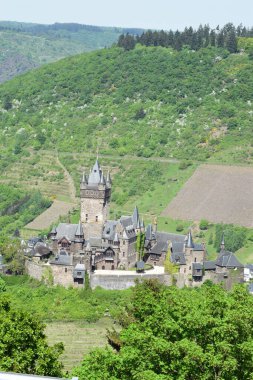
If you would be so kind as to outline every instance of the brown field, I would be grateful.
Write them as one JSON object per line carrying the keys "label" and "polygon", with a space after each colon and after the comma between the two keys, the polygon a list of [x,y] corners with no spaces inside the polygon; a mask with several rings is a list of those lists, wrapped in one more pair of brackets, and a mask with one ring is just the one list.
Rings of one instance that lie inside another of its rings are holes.
{"label": "brown field", "polygon": [[226,166],[218,165],[201,165],[194,173],[177,195],[169,204],[166,209],[162,212],[161,216],[168,216],[175,219],[189,220],[198,221],[202,219],[206,219],[211,222],[218,223],[222,222],[226,223],[230,223],[247,227],[253,227],[253,168],[247,167]]}
{"label": "brown field", "polygon": [[26,229],[39,230],[41,230],[49,228],[51,224],[56,223],[58,220],[60,216],[62,216],[67,215],[69,211],[74,210],[72,209],[76,206],[73,204],[57,200],[54,200],[53,204],[46,210],[31,222],[25,226]]}

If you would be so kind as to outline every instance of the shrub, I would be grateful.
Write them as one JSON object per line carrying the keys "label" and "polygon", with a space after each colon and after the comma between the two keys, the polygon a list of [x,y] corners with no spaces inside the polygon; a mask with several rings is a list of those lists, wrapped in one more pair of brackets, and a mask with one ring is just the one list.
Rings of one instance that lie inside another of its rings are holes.
{"label": "shrub", "polygon": [[199,228],[202,230],[207,230],[208,229],[208,225],[209,225],[208,221],[204,219],[202,219],[199,224]]}

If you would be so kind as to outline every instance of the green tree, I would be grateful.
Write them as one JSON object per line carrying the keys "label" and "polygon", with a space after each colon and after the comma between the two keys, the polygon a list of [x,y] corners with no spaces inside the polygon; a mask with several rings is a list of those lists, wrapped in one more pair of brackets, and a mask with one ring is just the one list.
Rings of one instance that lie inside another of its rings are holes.
{"label": "green tree", "polygon": [[136,246],[136,250],[138,253],[138,260],[142,260],[143,259],[144,251],[145,237],[145,233],[141,232],[140,231],[137,235]]}
{"label": "green tree", "polygon": [[45,326],[35,316],[16,309],[11,306],[8,298],[1,296],[0,307],[0,371],[53,376],[62,376],[62,365],[58,360],[60,355],[63,351],[63,345],[59,343],[51,347],[47,343],[44,331]]}
{"label": "green tree", "polygon": [[203,380],[229,380],[233,379],[248,380],[252,379],[253,365],[252,357],[253,353],[253,317],[252,312],[253,298],[243,286],[237,286],[233,291],[228,293],[218,285],[208,283],[197,289],[166,287],[153,280],[149,280],[138,284],[133,290],[132,307],[128,309],[128,314],[132,317],[127,319],[130,323],[120,332],[120,348],[118,353],[109,348],[96,350],[86,357],[80,366],[75,369],[73,373],[81,380],[100,380],[104,379],[123,380],[149,379],[163,380],[186,379]]}

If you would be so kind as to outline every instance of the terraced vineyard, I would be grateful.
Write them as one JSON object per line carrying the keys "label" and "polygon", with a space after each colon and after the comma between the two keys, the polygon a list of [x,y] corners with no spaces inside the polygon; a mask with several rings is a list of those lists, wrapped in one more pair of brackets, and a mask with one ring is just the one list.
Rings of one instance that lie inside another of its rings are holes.
{"label": "terraced vineyard", "polygon": [[101,318],[98,322],[94,323],[66,322],[52,322],[47,324],[46,333],[50,345],[59,342],[63,342],[65,349],[61,359],[66,370],[70,370],[81,362],[84,355],[91,351],[93,348],[105,346],[107,342],[106,335],[106,330],[110,328],[114,327],[113,322],[110,318]]}

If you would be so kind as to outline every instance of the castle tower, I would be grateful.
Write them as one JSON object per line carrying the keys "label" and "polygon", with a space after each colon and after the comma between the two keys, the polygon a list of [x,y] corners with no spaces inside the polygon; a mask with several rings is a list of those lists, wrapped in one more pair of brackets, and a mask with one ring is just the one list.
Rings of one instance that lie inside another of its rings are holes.
{"label": "castle tower", "polygon": [[97,159],[88,176],[87,177],[84,173],[81,182],[80,190],[81,206],[81,221],[83,226],[84,232],[84,236],[86,240],[93,237],[101,238],[102,234],[103,225],[108,218],[109,212],[109,208],[111,192],[111,179],[109,173],[107,175],[106,180]]}

